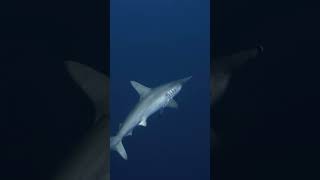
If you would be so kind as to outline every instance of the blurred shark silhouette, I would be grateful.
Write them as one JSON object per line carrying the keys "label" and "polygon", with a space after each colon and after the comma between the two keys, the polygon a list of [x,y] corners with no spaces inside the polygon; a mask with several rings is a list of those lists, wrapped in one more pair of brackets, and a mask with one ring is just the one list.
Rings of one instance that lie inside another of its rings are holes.
{"label": "blurred shark silhouette", "polygon": [[72,155],[62,167],[53,180],[109,180],[109,151],[108,116],[109,112],[108,103],[108,92],[109,80],[107,76],[85,65],[71,61],[66,61],[65,65],[73,80],[78,84],[91,100],[93,105],[95,108],[95,112],[94,125],[86,133],[83,140],[78,146],[74,148]]}
{"label": "blurred shark silhouette", "polygon": [[[263,48],[260,44],[258,47],[245,50],[239,52],[228,56],[219,57],[214,59],[213,60],[211,64],[211,104],[214,105],[221,99],[227,88],[231,78],[234,70],[236,70],[249,61],[255,58],[261,53],[263,52]],[[217,139],[217,138],[215,133],[212,129],[212,137],[213,143],[215,146]]]}
{"label": "blurred shark silhouette", "polygon": [[[87,133],[81,143],[74,150],[73,156],[63,165],[53,180],[109,180],[109,140],[108,117],[109,112],[108,105],[108,90],[109,80],[107,76],[85,65],[71,61],[66,61],[65,64],[69,73],[74,80],[83,90],[91,100],[95,108],[95,123]],[[212,91],[211,102],[212,105],[216,104],[223,95],[228,85],[232,75],[232,72],[243,65],[250,60],[256,58],[263,50],[262,46],[246,50],[240,52],[232,55],[214,59],[211,65],[211,93]],[[216,139],[214,132],[212,130],[212,138],[215,145]]]}
{"label": "blurred shark silhouette", "polygon": [[261,45],[256,48],[255,48],[244,50],[229,56],[220,57],[215,59],[213,59],[213,63],[211,65],[211,80],[212,102],[213,104],[217,102],[222,96],[224,94],[227,87],[231,78],[233,71],[239,68],[250,60],[256,58],[258,54],[262,52],[263,51],[263,47]]}

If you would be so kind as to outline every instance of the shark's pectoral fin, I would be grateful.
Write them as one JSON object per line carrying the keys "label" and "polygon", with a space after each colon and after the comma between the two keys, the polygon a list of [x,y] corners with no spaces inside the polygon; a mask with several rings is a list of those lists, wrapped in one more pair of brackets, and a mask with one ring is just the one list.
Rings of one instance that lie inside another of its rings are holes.
{"label": "shark's pectoral fin", "polygon": [[143,119],[139,124],[141,126],[142,126],[146,127],[147,125],[147,119]]}
{"label": "shark's pectoral fin", "polygon": [[135,81],[130,81],[131,84],[138,93],[140,96],[141,97],[143,97],[150,92],[151,89]]}
{"label": "shark's pectoral fin", "polygon": [[178,106],[177,102],[173,99],[171,99],[167,106],[167,107],[174,108],[178,108]]}

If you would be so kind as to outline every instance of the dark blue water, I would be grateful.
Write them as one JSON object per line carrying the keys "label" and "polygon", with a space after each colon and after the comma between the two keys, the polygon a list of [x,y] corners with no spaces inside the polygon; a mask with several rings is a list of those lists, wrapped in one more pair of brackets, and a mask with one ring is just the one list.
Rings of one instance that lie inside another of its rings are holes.
{"label": "dark blue water", "polygon": [[[1,140],[2,146],[0,151],[1,167],[0,179],[16,179],[49,180],[55,175],[62,165],[66,165],[65,160],[73,156],[75,147],[83,140],[83,134],[92,126],[94,111],[91,103],[87,96],[72,79],[65,66],[63,61],[72,60],[87,65],[104,73],[108,72],[106,53],[107,45],[106,41],[107,31],[105,24],[108,18],[105,14],[105,1],[98,2],[94,1],[81,2],[77,1],[62,1],[58,0],[53,2],[35,1],[24,2],[20,1],[8,1],[1,4],[2,9],[0,14],[1,24],[0,35],[0,75],[1,82],[0,97]],[[83,14],[85,8],[87,13]]]}
{"label": "dark blue water", "polygon": [[128,155],[128,161],[123,160],[116,152],[111,152],[111,179],[126,179],[131,178],[140,179],[210,179],[210,144],[209,139],[210,125],[209,70],[210,57],[209,36],[209,0],[166,1],[149,1],[145,0],[135,1],[123,0],[121,1],[111,1],[111,39],[110,43],[111,49],[111,60],[110,64],[111,70],[111,134],[114,135],[118,130],[119,124],[124,121],[129,112],[139,100],[138,94],[130,84],[130,80],[134,80],[144,85],[152,88],[168,82],[192,75],[193,77],[175,98],[179,105],[178,109],[166,108],[161,116],[159,112],[149,117],[147,127],[137,127],[133,132],[133,136],[126,137],[123,142]]}
{"label": "dark blue water", "polygon": [[221,103],[216,105],[213,114],[215,130],[220,138],[221,144],[218,155],[214,154],[215,159],[222,158],[213,167],[214,180],[251,179],[319,179],[319,174],[317,169],[319,160],[319,126],[320,128],[318,107],[320,97],[319,74],[319,53],[320,27],[316,22],[319,16],[319,5],[309,6],[300,2],[294,1],[287,2],[283,1],[259,1],[215,0],[215,8],[211,10],[214,14],[213,47],[216,56],[228,54],[253,46],[258,43],[264,45],[264,52],[256,59],[234,73],[229,87]]}

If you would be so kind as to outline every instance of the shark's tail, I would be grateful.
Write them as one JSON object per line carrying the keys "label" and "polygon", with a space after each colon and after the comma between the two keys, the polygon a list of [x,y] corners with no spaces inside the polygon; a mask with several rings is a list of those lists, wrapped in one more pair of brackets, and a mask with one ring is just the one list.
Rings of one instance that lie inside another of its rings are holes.
{"label": "shark's tail", "polygon": [[110,149],[113,150],[117,151],[123,159],[127,160],[127,154],[125,149],[122,143],[122,139],[117,137],[118,136],[113,136],[115,137],[111,137],[110,140]]}

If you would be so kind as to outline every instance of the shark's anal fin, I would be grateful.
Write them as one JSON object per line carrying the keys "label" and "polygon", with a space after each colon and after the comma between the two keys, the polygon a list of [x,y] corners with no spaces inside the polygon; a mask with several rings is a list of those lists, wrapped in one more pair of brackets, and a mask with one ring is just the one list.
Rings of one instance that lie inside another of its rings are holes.
{"label": "shark's anal fin", "polygon": [[130,81],[131,84],[138,93],[140,96],[140,98],[144,97],[145,95],[149,93],[151,89],[135,81]]}
{"label": "shark's anal fin", "polygon": [[173,99],[171,99],[167,106],[167,107],[174,108],[178,108],[178,106],[177,102]]}
{"label": "shark's anal fin", "polygon": [[147,119],[146,118],[142,118],[144,119],[138,124],[141,126],[142,126],[146,127],[147,125]]}

